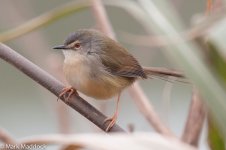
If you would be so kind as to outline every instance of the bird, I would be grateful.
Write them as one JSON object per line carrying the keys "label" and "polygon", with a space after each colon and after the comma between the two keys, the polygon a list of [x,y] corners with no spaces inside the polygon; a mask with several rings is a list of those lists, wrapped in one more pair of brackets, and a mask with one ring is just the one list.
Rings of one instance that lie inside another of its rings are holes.
{"label": "bird", "polygon": [[63,45],[59,45],[52,48],[55,49],[62,50],[64,55],[63,71],[66,79],[70,86],[71,87],[64,88],[59,96],[60,97],[65,96],[66,92],[68,96],[67,95],[67,100],[72,94],[77,93],[76,90],[90,97],[94,98],[98,100],[106,100],[111,98],[117,95],[116,108],[113,116],[106,119],[104,123],[110,121],[105,131],[109,131],[116,122],[118,114],[119,103],[121,92],[126,88],[132,85],[136,80],[141,79],[147,79],[151,72],[142,68],[138,61],[133,55],[129,53],[127,49],[122,46],[117,42],[107,36],[101,32],[93,29],[80,29],[75,32],[70,34],[66,39]]}

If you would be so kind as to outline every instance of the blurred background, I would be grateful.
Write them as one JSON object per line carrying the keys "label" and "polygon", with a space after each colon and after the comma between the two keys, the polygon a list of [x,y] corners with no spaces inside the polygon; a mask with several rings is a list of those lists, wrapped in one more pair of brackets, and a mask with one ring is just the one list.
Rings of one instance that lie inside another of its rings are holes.
{"label": "blurred background", "polygon": [[[0,126],[8,131],[13,137],[17,138],[50,133],[74,133],[101,132],[92,123],[70,108],[66,106],[61,101],[57,101],[57,97],[53,95],[22,73],[4,61],[0,59]],[[56,51],[52,49],[53,46],[62,44],[66,36],[70,33],[82,28],[96,28],[96,23],[91,10],[87,9],[73,13],[58,20],[39,29],[17,38],[6,42],[6,44],[51,74],[58,79],[65,83],[62,71],[63,56],[61,51]],[[184,127],[192,94],[192,87],[189,83],[176,82],[168,82],[158,79],[143,81],[139,81],[139,83],[163,122],[178,136],[182,134]],[[143,66],[162,67],[173,69],[178,69],[164,54],[164,50],[160,47],[153,47],[143,46],[131,40],[130,35],[145,35],[146,32],[141,25],[129,14],[122,9],[110,6],[106,6],[107,13],[111,22],[119,42],[131,52],[140,62]],[[41,0],[22,0],[18,1],[12,0],[1,0],[0,11],[0,31],[3,32],[16,27],[31,19],[51,10],[67,2],[60,0],[49,1]],[[120,111],[117,123],[122,127],[127,130],[132,127],[135,131],[154,132],[151,126],[139,111],[135,103],[126,90],[122,94],[120,105]],[[170,3],[172,4],[186,28],[190,28],[196,19],[205,14],[206,4],[206,0],[171,0]],[[81,96],[87,100],[106,115],[111,116],[114,112],[116,103],[114,99],[107,101],[97,101],[81,94]],[[205,139],[207,135],[203,134],[201,142],[201,149],[207,149]]]}

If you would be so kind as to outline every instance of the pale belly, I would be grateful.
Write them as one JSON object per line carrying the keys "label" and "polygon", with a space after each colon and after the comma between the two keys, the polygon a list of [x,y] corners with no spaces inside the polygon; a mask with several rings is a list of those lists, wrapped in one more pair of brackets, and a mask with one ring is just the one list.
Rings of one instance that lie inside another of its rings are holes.
{"label": "pale belly", "polygon": [[82,65],[78,63],[76,63],[76,65],[71,66],[70,64],[64,65],[64,71],[66,79],[71,86],[73,87],[77,90],[90,97],[92,97],[96,99],[107,99],[112,97],[120,93],[124,88],[128,86],[132,83],[122,78],[116,78],[109,76],[100,73],[94,77],[90,75],[90,71],[94,68],[89,68],[89,66]]}

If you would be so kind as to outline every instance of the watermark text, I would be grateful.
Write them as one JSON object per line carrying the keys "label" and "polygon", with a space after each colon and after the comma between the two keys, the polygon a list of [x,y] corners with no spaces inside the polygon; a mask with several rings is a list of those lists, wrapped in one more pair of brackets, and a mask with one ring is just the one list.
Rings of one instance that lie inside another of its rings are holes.
{"label": "watermark text", "polygon": [[0,144],[0,149],[13,150],[45,150],[47,146],[48,145],[42,144],[38,145],[40,144],[2,144],[1,146]]}

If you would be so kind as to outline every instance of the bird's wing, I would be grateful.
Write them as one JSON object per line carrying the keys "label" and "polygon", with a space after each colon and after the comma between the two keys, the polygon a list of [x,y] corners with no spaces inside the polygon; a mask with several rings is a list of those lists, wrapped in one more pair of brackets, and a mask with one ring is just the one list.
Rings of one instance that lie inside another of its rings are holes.
{"label": "bird's wing", "polygon": [[[115,43],[107,44],[112,46],[110,47],[106,47],[105,49],[105,53],[102,54],[101,57],[102,62],[106,69],[114,75],[125,77],[136,77],[147,78],[147,77],[141,66],[139,65],[138,61],[121,46],[117,44],[114,44],[117,42],[113,41],[109,41],[111,42],[115,42]],[[115,57],[112,57],[113,56]]]}

